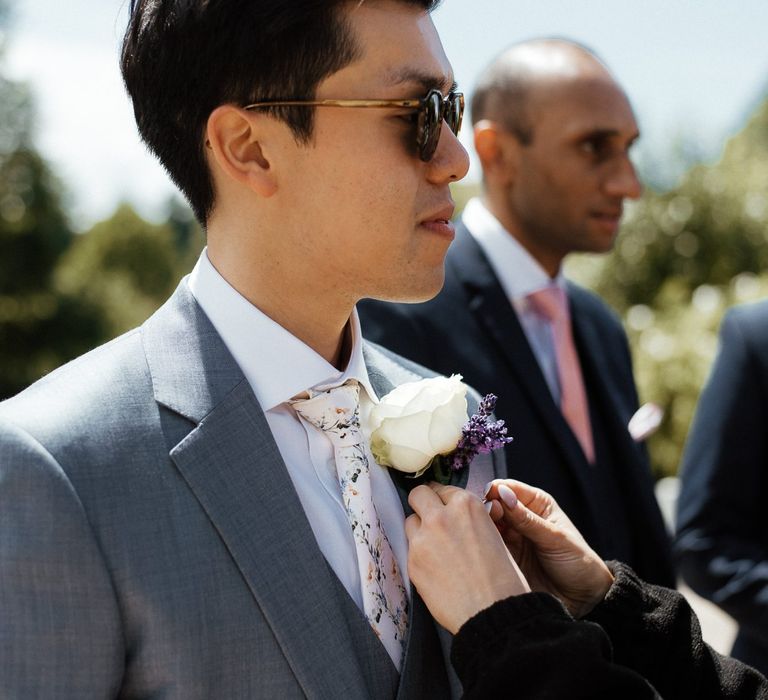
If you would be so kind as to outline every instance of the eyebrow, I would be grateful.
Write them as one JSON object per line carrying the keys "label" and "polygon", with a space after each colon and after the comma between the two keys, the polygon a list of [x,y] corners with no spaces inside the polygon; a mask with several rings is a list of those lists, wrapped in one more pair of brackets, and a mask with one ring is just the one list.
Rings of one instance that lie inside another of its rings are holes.
{"label": "eyebrow", "polygon": [[457,83],[447,76],[438,76],[413,69],[407,68],[387,74],[385,81],[387,85],[396,86],[406,84],[416,84],[426,92],[432,89],[438,89],[441,93],[450,92],[455,92],[458,87]]}
{"label": "eyebrow", "polygon": [[[591,139],[607,139],[615,137],[622,137],[622,133],[618,129],[604,128],[596,128],[591,130],[584,132],[577,137],[581,141]],[[634,144],[640,137],[640,132],[636,131],[627,141],[627,145],[630,146]]]}

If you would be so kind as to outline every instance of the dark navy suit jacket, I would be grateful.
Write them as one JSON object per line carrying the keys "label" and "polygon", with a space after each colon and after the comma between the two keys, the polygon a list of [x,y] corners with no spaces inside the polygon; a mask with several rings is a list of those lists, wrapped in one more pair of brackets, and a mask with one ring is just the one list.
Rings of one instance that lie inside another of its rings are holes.
{"label": "dark navy suit jacket", "polygon": [[365,300],[358,305],[364,335],[421,364],[445,374],[457,373],[482,393],[492,392],[499,397],[496,414],[505,420],[515,441],[506,448],[509,476],[537,485],[552,494],[592,545],[603,557],[625,559],[648,581],[674,587],[669,541],[654,497],[646,450],[631,439],[626,425],[638,406],[628,345],[620,322],[598,297],[571,283],[568,288],[576,344],[585,376],[597,456],[596,465],[589,465],[577,440],[557,407],[516,315],[481,248],[461,223],[446,260],[446,282],[439,296],[423,304],[390,304]]}
{"label": "dark navy suit jacket", "polygon": [[715,602],[736,619],[740,627],[732,655],[768,673],[768,510],[762,498],[768,498],[768,300],[731,309],[722,323],[720,350],[711,375],[701,396],[684,455],[682,470],[682,488],[678,503],[678,532],[676,549],[683,577],[694,590]]}

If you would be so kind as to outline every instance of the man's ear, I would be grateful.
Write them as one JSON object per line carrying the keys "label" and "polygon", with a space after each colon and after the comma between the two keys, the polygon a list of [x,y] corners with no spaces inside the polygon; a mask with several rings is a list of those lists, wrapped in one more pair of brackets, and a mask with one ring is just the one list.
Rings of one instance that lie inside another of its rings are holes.
{"label": "man's ear", "polygon": [[498,123],[490,120],[479,120],[474,127],[474,145],[482,166],[484,179],[488,184],[495,183],[507,186],[513,184],[516,178],[519,166],[520,144],[516,138],[502,130]]}
{"label": "man's ear", "polygon": [[248,112],[234,105],[221,105],[212,112],[208,119],[206,131],[206,148],[210,149],[209,154],[224,175],[245,186],[262,197],[270,197],[275,193],[277,186],[275,171],[270,162],[269,155],[270,135],[272,131],[265,121],[267,117],[261,114]]}

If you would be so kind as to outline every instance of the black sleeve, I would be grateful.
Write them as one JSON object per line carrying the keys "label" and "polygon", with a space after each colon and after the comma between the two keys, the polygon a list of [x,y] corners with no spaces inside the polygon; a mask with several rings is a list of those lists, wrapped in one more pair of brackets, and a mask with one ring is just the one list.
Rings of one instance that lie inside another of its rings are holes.
{"label": "black sleeve", "polygon": [[555,598],[543,593],[532,593],[502,600],[468,620],[454,638],[451,659],[469,700],[498,696],[532,700],[563,698],[620,698],[629,700],[662,697],[667,700],[768,699],[768,682],[759,672],[733,659],[719,655],[703,642],[697,618],[683,597],[675,591],[642,582],[627,565],[614,562],[610,564],[616,580],[603,602],[586,619],[575,621]]}
{"label": "black sleeve", "polygon": [[695,591],[714,601],[737,620],[750,635],[768,645],[768,530],[765,526],[764,500],[768,492],[768,306],[740,308],[726,315],[722,325],[720,349],[710,377],[702,394],[685,451],[681,473],[682,487],[678,504],[678,533],[675,547],[682,577]]}
{"label": "black sleeve", "polygon": [[592,611],[587,619],[600,625],[611,640],[615,663],[632,669],[651,683],[663,697],[696,700],[728,698],[768,698],[768,681],[756,670],[731,658],[721,656],[703,641],[698,620],[683,596],[673,590],[645,583],[626,565],[611,561],[610,566],[616,579],[603,602]]}
{"label": "black sleeve", "polygon": [[465,623],[454,638],[451,656],[452,663],[463,684],[466,700],[484,700],[495,697],[524,700],[621,698],[627,700],[659,698],[659,696],[647,681],[631,669],[613,663],[611,644],[605,631],[593,622],[575,621],[555,597],[542,593],[530,593],[497,602]]}

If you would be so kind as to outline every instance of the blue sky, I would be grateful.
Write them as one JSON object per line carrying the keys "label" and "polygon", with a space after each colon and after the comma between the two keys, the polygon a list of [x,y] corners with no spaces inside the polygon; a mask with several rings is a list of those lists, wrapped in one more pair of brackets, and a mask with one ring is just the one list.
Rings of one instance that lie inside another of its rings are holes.
{"label": "blue sky", "polygon": [[[683,137],[708,158],[715,158],[727,137],[739,129],[768,88],[768,41],[764,40],[768,19],[768,3],[763,0],[642,0],[446,0],[433,16],[461,86],[468,95],[478,74],[491,58],[513,41],[536,36],[566,36],[584,42],[598,52],[613,70],[633,101],[643,132],[640,156],[663,159],[676,139]],[[173,189],[164,173],[139,142],[117,68],[117,49],[127,13],[127,0],[15,0],[15,19],[5,63],[12,76],[31,82],[38,104],[37,143],[67,185],[75,223],[82,227],[109,215],[119,199],[128,199],[147,216],[158,215]],[[469,177],[479,177],[476,164]]]}

